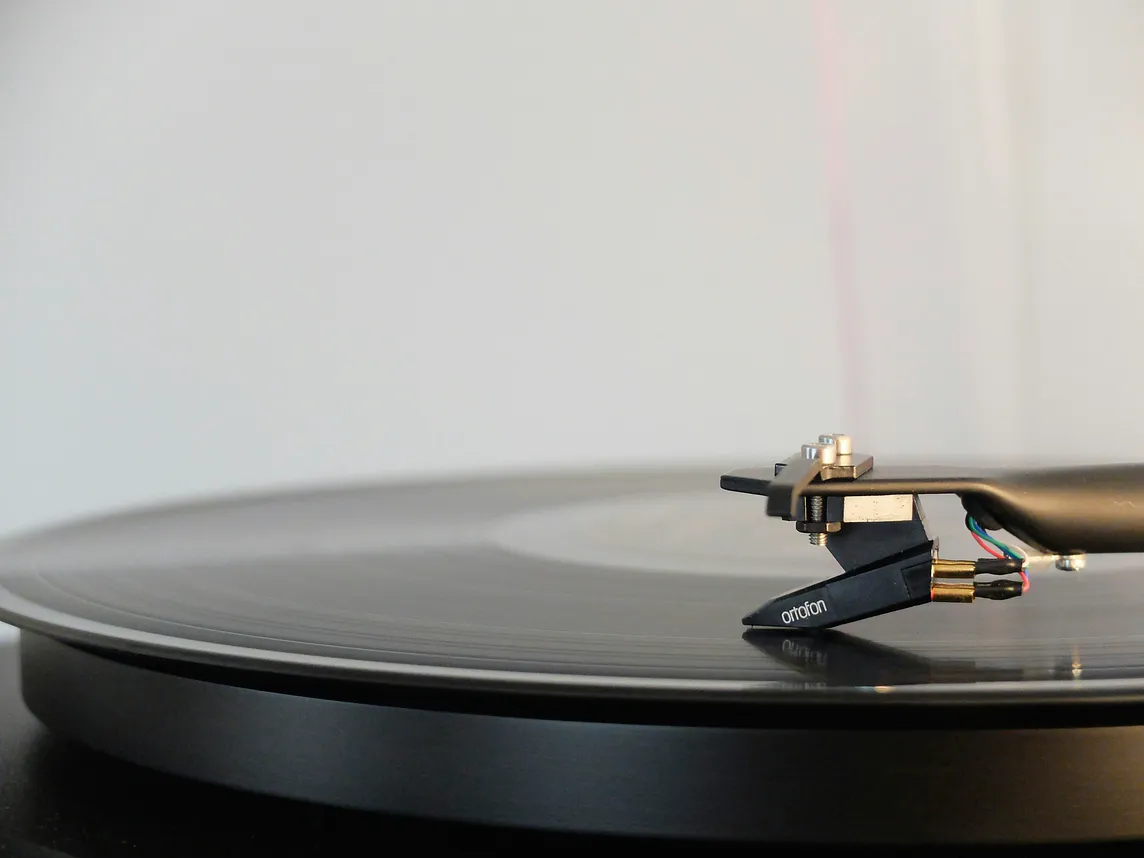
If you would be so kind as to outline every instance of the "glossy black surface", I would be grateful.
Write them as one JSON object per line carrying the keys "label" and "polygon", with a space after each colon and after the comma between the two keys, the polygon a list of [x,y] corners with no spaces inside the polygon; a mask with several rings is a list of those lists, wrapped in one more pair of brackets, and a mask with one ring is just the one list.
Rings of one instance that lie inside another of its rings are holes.
{"label": "glossy black surface", "polygon": [[[861,674],[824,684],[743,640],[741,617],[768,597],[831,575],[835,561],[784,522],[766,518],[755,498],[719,490],[719,468],[673,473],[616,473],[355,487],[233,499],[109,516],[11,541],[0,550],[0,615],[18,625],[78,642],[211,663],[307,674],[478,688],[516,687],[597,696],[714,700],[860,699],[875,702],[1011,696],[1026,700],[1144,695],[1144,578],[1136,557],[1093,558],[1085,573],[1038,572],[1027,596],[1006,602],[922,606],[846,626],[848,634],[929,660],[961,664],[954,682],[887,668],[875,691]],[[960,506],[927,505],[926,514],[947,558],[980,556],[962,527]]]}
{"label": "glossy black surface", "polygon": [[610,839],[553,834],[510,828],[445,823],[334,808],[218,787],[168,775],[107,757],[50,732],[31,715],[21,700],[19,655],[15,644],[0,644],[0,855],[27,858],[221,858],[225,856],[321,856],[359,853],[364,844],[412,843],[429,853],[440,849],[453,854],[512,849],[578,848],[616,842]]}
{"label": "glossy black surface", "polygon": [[[0,604],[7,619],[78,643],[113,648],[116,656],[74,648],[79,660],[33,660],[28,697],[57,732],[41,729],[20,702],[11,650],[0,652],[0,853],[87,856],[328,854],[404,836],[431,847],[594,845],[605,840],[524,832],[518,825],[761,836],[769,842],[825,838],[833,842],[1100,839],[1144,833],[1139,799],[1144,768],[1142,597],[1138,560],[1092,564],[1083,575],[1051,571],[1036,577],[1029,596],[1007,603],[925,606],[823,635],[743,635],[743,604],[821,577],[834,561],[782,522],[767,521],[750,499],[719,491],[714,470],[663,475],[617,474],[353,488],[235,499],[111,516],[8,542],[0,553]],[[926,510],[947,556],[972,556],[957,504]],[[444,823],[307,803],[298,797],[353,805],[355,795],[405,812],[500,822],[500,827]],[[63,740],[70,735],[129,759],[278,796],[212,786],[118,762]],[[374,755],[400,752],[401,768],[387,771],[363,749]],[[391,732],[394,708],[402,709],[398,747]],[[353,679],[355,691],[325,694]]]}
{"label": "glossy black surface", "polygon": [[[530,828],[689,840],[841,845],[1066,842],[1143,836],[1144,818],[1139,774],[1144,768],[1144,713],[1139,705],[1115,707],[1116,724],[1099,714],[1086,726],[1034,723],[998,709],[988,718],[908,725],[883,723],[874,710],[831,710],[833,719],[776,725],[764,710],[733,727],[692,724],[651,727],[637,721],[573,720],[508,709],[497,714],[436,710],[250,688],[200,680],[130,665],[44,639],[28,637],[23,652],[23,694],[33,712],[60,733],[102,751],[172,774],[283,798],[282,813],[293,812],[299,798],[341,808],[380,811],[373,824],[412,816],[495,825],[508,832]],[[934,807],[933,795],[1020,796],[1020,801],[978,802],[969,821]],[[276,836],[262,817],[257,834],[266,840]],[[252,832],[250,820],[233,832]]]}
{"label": "glossy black surface", "polygon": [[[0,855],[24,858],[222,858],[226,856],[324,856],[359,853],[364,842],[382,850],[390,843],[408,843],[425,853],[484,854],[515,850],[649,847],[659,849],[679,846],[668,841],[643,838],[584,836],[421,820],[335,808],[202,784],[108,758],[49,732],[35,720],[22,703],[19,686],[19,663],[16,645],[0,644]],[[1093,854],[1093,845],[1072,847],[1016,847],[975,850],[975,854]],[[891,850],[881,847],[868,853],[927,856],[964,854],[963,848],[926,846]],[[1138,853],[1140,843],[1127,842],[1102,846],[1097,854],[1122,855]],[[822,854],[821,847],[796,848],[784,843],[783,854]],[[1021,807],[1037,812],[1036,794],[1022,797]],[[1105,775],[1095,768],[1088,776],[1101,781]],[[838,848],[838,854],[854,855],[854,847]],[[1051,791],[1051,783],[1036,788]],[[758,845],[745,847],[757,854]]]}
{"label": "glossy black surface", "polygon": [[[577,720],[510,701],[496,714],[371,701],[251,687],[162,672],[26,634],[22,646],[23,695],[30,708],[57,732],[100,750],[188,780],[182,781],[115,765],[32,730],[31,754],[16,741],[17,768],[4,773],[0,807],[15,808],[7,828],[74,854],[222,854],[234,849],[262,855],[274,847],[308,855],[347,845],[346,834],[403,835],[479,848],[494,838],[545,846],[522,828],[694,841],[833,845],[1010,844],[1096,841],[1144,836],[1140,775],[1144,768],[1144,706],[1070,707],[1051,716],[987,707],[968,719],[928,710],[924,723],[889,723],[877,709],[833,707],[802,723],[761,708],[734,726],[691,724],[660,726],[601,718]],[[868,657],[838,637],[824,644]],[[408,822],[412,815],[447,820],[437,826]],[[1060,721],[1083,710],[1090,723]],[[279,802],[255,799],[245,789],[280,798]],[[233,790],[210,790],[198,781],[221,784]],[[321,810],[301,798],[339,809]],[[784,648],[781,658],[804,657]],[[456,820],[489,825],[459,827]]]}

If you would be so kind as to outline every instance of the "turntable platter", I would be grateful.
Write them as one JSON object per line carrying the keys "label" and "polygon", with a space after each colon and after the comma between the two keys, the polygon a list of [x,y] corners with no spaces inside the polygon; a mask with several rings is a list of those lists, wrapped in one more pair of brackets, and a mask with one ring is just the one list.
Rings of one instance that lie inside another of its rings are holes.
{"label": "turntable platter", "polygon": [[[1097,558],[1081,573],[1046,571],[1018,601],[925,605],[819,633],[744,630],[740,619],[762,601],[830,573],[832,558],[765,515],[757,498],[721,491],[711,471],[556,475],[361,486],[238,497],[128,512],[52,528],[9,541],[0,553],[0,617],[20,627],[22,695],[33,715],[56,732],[96,750],[167,774],[287,799],[407,816],[586,833],[799,843],[1018,843],[1144,837],[1138,785],[1144,766],[1144,648],[1139,625],[1144,589],[1135,558]],[[932,503],[926,509],[935,534],[961,536],[961,509]],[[946,798],[972,809],[970,818],[941,810]]]}

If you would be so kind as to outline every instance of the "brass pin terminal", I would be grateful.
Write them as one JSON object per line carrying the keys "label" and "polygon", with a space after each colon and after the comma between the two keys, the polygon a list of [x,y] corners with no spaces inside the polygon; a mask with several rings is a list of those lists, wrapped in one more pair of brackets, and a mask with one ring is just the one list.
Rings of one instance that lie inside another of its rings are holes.
{"label": "brass pin terminal", "polygon": [[935,602],[945,602],[970,603],[974,601],[975,595],[975,585],[972,581],[968,582],[952,582],[934,581],[931,585],[931,599]]}
{"label": "brass pin terminal", "polygon": [[972,561],[933,559],[931,577],[935,579],[943,578],[962,579],[973,579],[977,573],[977,563]]}

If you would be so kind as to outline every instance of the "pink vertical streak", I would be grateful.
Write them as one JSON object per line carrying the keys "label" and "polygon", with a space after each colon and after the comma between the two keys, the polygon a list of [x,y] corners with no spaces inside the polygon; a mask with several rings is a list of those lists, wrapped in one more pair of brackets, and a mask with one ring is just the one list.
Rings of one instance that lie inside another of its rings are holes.
{"label": "pink vertical streak", "polygon": [[835,5],[831,0],[814,0],[815,47],[819,72],[819,105],[825,136],[824,144],[828,219],[828,237],[834,298],[837,312],[841,367],[843,429],[835,430],[862,436],[868,429],[864,415],[862,350],[859,335],[858,303],[855,295],[850,214],[852,210],[847,179],[842,86],[842,65]]}

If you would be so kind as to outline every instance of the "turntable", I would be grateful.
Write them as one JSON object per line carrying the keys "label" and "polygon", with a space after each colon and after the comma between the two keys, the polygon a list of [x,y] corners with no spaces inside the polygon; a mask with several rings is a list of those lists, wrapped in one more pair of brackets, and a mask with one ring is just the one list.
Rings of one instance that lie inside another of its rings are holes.
{"label": "turntable", "polygon": [[[345,486],[226,497],[110,514],[9,539],[0,556],[0,619],[19,627],[20,699],[4,703],[25,738],[3,742],[8,767],[65,758],[64,747],[178,794],[200,789],[263,808],[261,820],[374,817],[563,835],[815,845],[1078,843],[1144,838],[1144,595],[1137,541],[1144,533],[1144,472],[1137,466],[1029,472],[883,468],[833,434],[779,462],[745,469],[563,473]],[[43,821],[70,801],[25,773],[3,788],[56,796],[41,806],[0,790],[0,821],[32,842],[69,854],[67,825]],[[989,556],[946,561],[949,547]]]}

